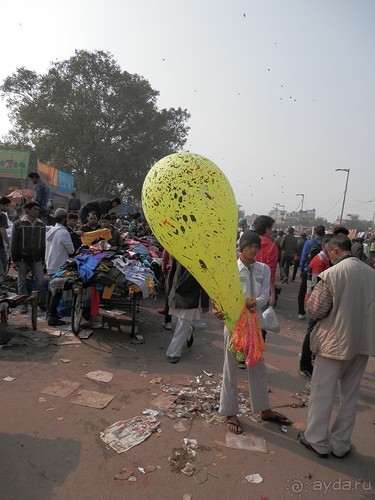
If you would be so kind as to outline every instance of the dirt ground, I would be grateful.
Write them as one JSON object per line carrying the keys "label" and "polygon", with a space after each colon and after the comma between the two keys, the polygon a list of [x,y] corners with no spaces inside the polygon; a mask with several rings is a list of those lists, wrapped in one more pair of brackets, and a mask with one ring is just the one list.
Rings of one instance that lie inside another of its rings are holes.
{"label": "dirt ground", "polygon": [[[305,428],[308,394],[305,379],[298,375],[298,363],[306,322],[296,319],[298,283],[284,285],[276,310],[282,326],[280,334],[268,334],[266,357],[271,406],[286,414],[294,423],[285,433],[278,424],[260,422],[247,411],[241,418],[246,434],[267,442],[267,453],[225,447],[227,430],[215,410],[223,363],[222,326],[211,313],[204,315],[196,330],[194,346],[184,351],[181,361],[172,366],[164,355],[172,334],[161,327],[162,317],[156,311],[163,303],[163,297],[142,300],[137,319],[138,330],[145,340],[145,344],[133,344],[131,335],[114,329],[95,329],[90,337],[77,344],[58,345],[65,338],[47,326],[41,314],[36,332],[31,330],[30,317],[13,312],[9,320],[10,342],[0,348],[0,500],[95,499],[109,500],[126,499],[226,499],[235,497],[254,499],[322,498],[375,499],[375,424],[374,358],[370,360],[363,380],[353,438],[354,452],[342,461],[333,457],[321,460],[297,442],[297,431]],[[160,429],[138,445],[120,454],[101,440],[100,432],[113,423],[139,416],[146,409],[157,409],[151,402],[166,391],[175,395],[180,391],[185,392],[179,407],[165,408],[163,414],[156,417]],[[105,408],[101,409],[71,403],[82,390],[94,391],[114,397]],[[76,384],[77,389],[64,398],[46,394],[45,389],[62,380]],[[85,374],[98,370],[113,373],[113,379],[108,383],[88,379]],[[182,449],[184,438],[197,439],[196,457],[189,457]],[[239,386],[245,397],[249,395],[244,372],[239,370]],[[180,471],[188,460],[194,468],[193,476],[187,476]],[[263,480],[259,485],[244,479],[251,474],[259,474]]]}

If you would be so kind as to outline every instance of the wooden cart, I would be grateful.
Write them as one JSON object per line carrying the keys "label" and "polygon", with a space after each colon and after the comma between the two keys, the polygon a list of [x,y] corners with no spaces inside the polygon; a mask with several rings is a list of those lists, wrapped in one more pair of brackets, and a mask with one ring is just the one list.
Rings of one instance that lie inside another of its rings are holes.
{"label": "wooden cart", "polygon": [[[139,310],[139,302],[142,295],[141,291],[134,290],[133,285],[130,289],[120,294],[113,294],[111,299],[101,299],[98,315],[102,318],[102,326],[106,323],[110,326],[130,325],[132,335],[135,336],[136,332],[136,314]],[[88,319],[89,312],[85,306],[85,292],[87,289],[82,284],[78,283],[73,285],[73,298],[71,316],[71,322],[72,332],[77,335],[81,328],[81,322],[83,318]]]}

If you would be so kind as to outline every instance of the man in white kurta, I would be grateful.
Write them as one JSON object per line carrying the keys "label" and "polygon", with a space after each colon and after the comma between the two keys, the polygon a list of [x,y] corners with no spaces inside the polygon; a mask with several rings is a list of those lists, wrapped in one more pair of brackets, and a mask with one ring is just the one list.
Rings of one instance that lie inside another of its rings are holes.
{"label": "man in white kurta", "polygon": [[[255,258],[261,244],[260,237],[254,231],[248,230],[242,234],[240,241],[240,256],[238,260],[238,266],[243,293],[246,298],[252,298],[259,318],[260,327],[263,327],[262,309],[269,302],[270,280],[270,268],[265,264],[256,262]],[[238,434],[243,432],[239,421],[236,416],[238,412],[238,389],[237,385],[238,363],[235,353],[228,350],[232,333],[224,326],[224,357],[223,378],[220,401],[219,413],[226,416],[229,430]],[[285,416],[270,409],[264,359],[263,359],[253,367],[247,366],[247,373],[249,382],[251,406],[253,412],[260,413],[262,420],[272,421],[286,425],[292,423]],[[220,312],[213,310],[216,316],[222,319]]]}

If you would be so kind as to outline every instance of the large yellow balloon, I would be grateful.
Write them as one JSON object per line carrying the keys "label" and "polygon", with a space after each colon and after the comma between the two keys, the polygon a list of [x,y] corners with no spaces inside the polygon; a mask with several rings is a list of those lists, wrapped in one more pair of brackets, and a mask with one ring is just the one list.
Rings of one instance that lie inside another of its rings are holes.
{"label": "large yellow balloon", "polygon": [[145,216],[152,230],[162,246],[182,264],[197,280],[212,299],[227,315],[226,323],[232,332],[236,322],[239,318],[245,301],[241,288],[237,263],[236,250],[237,222],[238,218],[236,201],[231,186],[222,171],[211,160],[196,154],[184,152],[170,155],[162,159],[152,167],[145,179],[142,192],[142,203]]}

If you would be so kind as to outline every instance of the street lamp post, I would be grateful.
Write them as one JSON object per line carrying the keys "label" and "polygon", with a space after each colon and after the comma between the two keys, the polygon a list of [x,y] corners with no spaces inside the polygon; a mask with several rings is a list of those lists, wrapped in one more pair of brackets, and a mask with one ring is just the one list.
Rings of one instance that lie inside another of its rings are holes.
{"label": "street lamp post", "polygon": [[345,188],[343,197],[343,201],[342,206],[340,218],[340,224],[341,226],[342,222],[344,210],[345,203],[349,177],[350,169],[335,169],[335,171],[343,171],[347,173]]}
{"label": "street lamp post", "polygon": [[302,198],[301,204],[300,217],[300,232],[302,228],[302,216],[304,200],[304,194],[299,193],[295,195],[297,196],[301,196]]}

